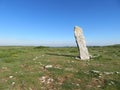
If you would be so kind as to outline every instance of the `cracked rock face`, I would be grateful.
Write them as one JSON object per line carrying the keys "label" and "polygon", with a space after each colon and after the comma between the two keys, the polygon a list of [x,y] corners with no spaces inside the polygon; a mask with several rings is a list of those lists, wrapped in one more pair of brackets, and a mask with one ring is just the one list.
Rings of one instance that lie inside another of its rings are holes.
{"label": "cracked rock face", "polygon": [[83,32],[81,28],[77,26],[75,26],[74,29],[74,33],[77,45],[79,52],[79,58],[82,60],[86,60],[90,59],[90,58],[87,47],[86,46],[86,42],[84,37]]}

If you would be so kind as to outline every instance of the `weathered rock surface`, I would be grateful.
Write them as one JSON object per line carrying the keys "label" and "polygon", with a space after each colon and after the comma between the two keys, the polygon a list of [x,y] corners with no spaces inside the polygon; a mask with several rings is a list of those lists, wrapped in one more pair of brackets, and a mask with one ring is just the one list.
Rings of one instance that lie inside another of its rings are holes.
{"label": "weathered rock surface", "polygon": [[77,45],[79,52],[79,58],[82,60],[86,60],[90,59],[90,58],[87,47],[86,46],[86,42],[84,37],[83,32],[81,28],[77,26],[75,26],[74,29],[74,33]]}

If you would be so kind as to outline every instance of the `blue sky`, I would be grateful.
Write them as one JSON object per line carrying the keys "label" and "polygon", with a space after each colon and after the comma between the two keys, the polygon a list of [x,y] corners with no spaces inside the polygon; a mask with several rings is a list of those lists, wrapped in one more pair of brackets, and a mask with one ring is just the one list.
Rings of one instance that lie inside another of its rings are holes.
{"label": "blue sky", "polygon": [[69,45],[70,46],[75,45],[74,35],[73,30],[75,25],[82,27],[84,32],[85,37],[87,42],[87,45],[99,45],[116,44],[120,43],[120,0],[0,0],[0,45],[45,45],[56,46],[60,46],[64,45],[65,46]]}

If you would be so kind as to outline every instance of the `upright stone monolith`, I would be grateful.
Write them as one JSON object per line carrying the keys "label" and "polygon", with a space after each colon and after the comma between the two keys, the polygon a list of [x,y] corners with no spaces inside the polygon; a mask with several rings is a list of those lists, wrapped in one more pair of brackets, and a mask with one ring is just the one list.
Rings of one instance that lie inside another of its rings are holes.
{"label": "upright stone monolith", "polygon": [[84,37],[83,32],[81,28],[77,26],[75,26],[74,29],[74,33],[77,45],[79,52],[79,58],[82,60],[86,60],[90,59],[90,58],[87,47],[86,46],[86,42]]}

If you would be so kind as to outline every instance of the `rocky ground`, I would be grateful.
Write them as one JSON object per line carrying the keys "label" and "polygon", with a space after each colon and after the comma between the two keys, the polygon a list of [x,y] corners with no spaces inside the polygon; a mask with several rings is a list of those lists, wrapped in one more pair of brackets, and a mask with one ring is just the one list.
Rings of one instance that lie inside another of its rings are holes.
{"label": "rocky ground", "polygon": [[75,47],[54,48],[41,46],[39,47],[0,47],[0,90],[120,90],[120,46],[118,45],[116,46],[96,47],[89,47],[89,51],[92,57],[89,61],[82,61],[75,59],[78,54],[77,48]]}

